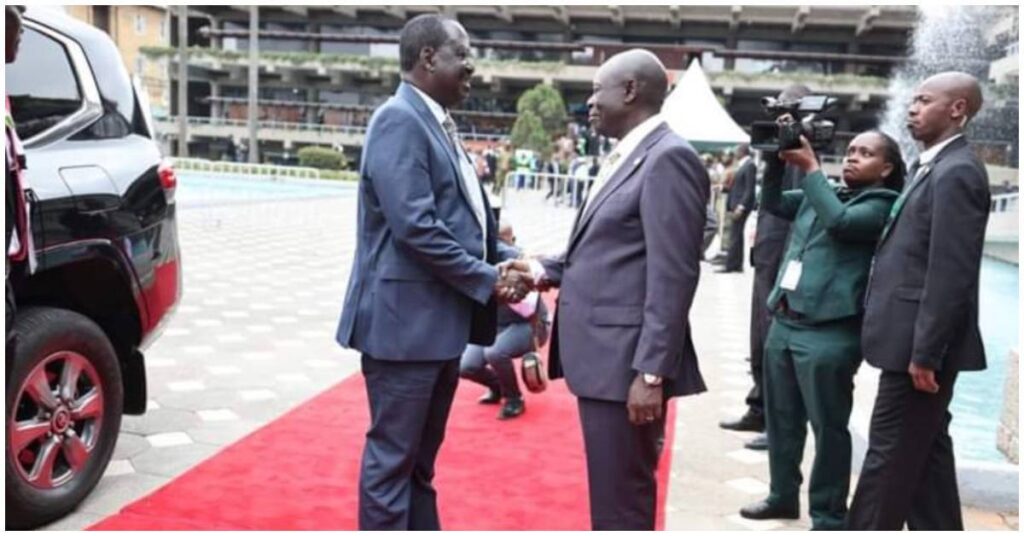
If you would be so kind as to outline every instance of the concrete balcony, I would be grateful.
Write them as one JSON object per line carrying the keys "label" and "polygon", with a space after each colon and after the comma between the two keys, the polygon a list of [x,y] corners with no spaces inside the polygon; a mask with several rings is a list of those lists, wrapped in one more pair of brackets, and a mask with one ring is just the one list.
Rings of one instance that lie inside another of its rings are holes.
{"label": "concrete balcony", "polygon": [[[398,83],[399,69],[397,60],[389,58],[306,53],[279,53],[267,52],[260,55],[261,83],[287,85],[301,84],[320,89],[338,88],[350,79],[380,80],[383,85],[391,86]],[[727,95],[737,92],[765,94],[775,94],[790,83],[803,83],[815,90],[861,102],[887,98],[888,81],[884,78],[846,74],[826,75],[799,72],[767,73],[760,74],[735,71],[708,72],[709,81],[713,88]],[[577,65],[553,62],[504,61],[481,59],[476,62],[476,82],[497,90],[505,86],[522,87],[543,83],[580,89],[589,88],[597,69],[595,65]],[[228,81],[243,85],[247,83],[248,58],[243,53],[211,49],[190,49],[189,65],[207,73],[211,80]],[[145,49],[150,57],[169,57],[175,62],[173,49]],[[672,71],[671,76],[681,76],[681,71]]]}
{"label": "concrete balcony", "polygon": [[995,61],[990,64],[989,75],[989,79],[997,83],[1004,84],[1017,84],[1019,79],[1019,63],[1020,61],[1018,52]]}
{"label": "concrete balcony", "polygon": [[[281,142],[288,148],[296,145],[362,146],[366,127],[348,126],[334,126],[274,121],[260,121],[258,135],[261,140]],[[230,139],[236,142],[248,138],[248,126],[247,121],[204,117],[188,117],[188,131],[190,139],[197,137],[224,139]],[[156,121],[157,134],[165,138],[176,138],[178,134],[178,125],[175,117]]]}
{"label": "concrete balcony", "polygon": [[[265,141],[282,143],[285,148],[290,149],[298,145],[315,145],[361,147],[365,136],[366,126],[345,126],[275,121],[259,121],[258,138]],[[202,117],[188,117],[188,134],[190,140],[198,137],[216,139],[229,139],[236,143],[248,138],[248,123],[242,120]],[[178,135],[178,125],[175,117],[155,121],[157,133],[162,139],[175,139]],[[459,133],[465,142],[488,142],[505,140],[507,136],[468,133]]]}

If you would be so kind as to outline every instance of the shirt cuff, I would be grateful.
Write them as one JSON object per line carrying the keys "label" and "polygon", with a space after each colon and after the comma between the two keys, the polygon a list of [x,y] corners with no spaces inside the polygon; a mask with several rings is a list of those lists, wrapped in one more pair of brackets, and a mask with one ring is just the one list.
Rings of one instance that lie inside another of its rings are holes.
{"label": "shirt cuff", "polygon": [[529,264],[533,281],[535,285],[540,285],[546,278],[546,272],[542,264],[538,260],[534,259],[530,259]]}

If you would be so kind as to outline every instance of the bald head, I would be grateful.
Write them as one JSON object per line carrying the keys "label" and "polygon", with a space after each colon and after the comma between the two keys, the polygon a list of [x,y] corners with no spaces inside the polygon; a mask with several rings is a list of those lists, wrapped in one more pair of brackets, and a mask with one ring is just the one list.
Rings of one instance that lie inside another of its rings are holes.
{"label": "bald head", "polygon": [[980,84],[976,77],[962,72],[951,71],[937,74],[925,80],[920,87],[929,89],[935,92],[947,96],[951,102],[963,99],[965,104],[965,112],[968,120],[974,117],[982,107],[983,97]]}
{"label": "bald head", "polygon": [[657,56],[647,50],[641,49],[631,49],[614,56],[604,63],[598,72],[605,71],[609,79],[624,83],[631,80],[636,82],[636,98],[639,103],[652,109],[656,112],[660,110],[667,94],[668,84],[667,73],[664,66]]}
{"label": "bald head", "polygon": [[788,102],[796,101],[811,94],[811,90],[806,85],[800,84],[792,84],[783,89],[778,98],[779,101]]}
{"label": "bald head", "polygon": [[662,63],[652,52],[640,49],[633,49],[618,54],[606,61],[597,71],[594,81],[594,91],[587,103],[590,110],[590,122],[599,134],[610,137],[620,139],[643,121],[660,112],[668,87],[668,76]]}
{"label": "bald head", "polygon": [[980,84],[976,78],[968,74],[960,72],[945,72],[930,77],[916,87],[908,113],[907,126],[914,138],[928,148],[961,132],[969,120],[975,116],[981,108],[983,99]]}
{"label": "bald head", "polygon": [[516,241],[515,233],[511,224],[506,221],[502,221],[499,225],[498,235],[498,239],[509,245],[514,245]]}

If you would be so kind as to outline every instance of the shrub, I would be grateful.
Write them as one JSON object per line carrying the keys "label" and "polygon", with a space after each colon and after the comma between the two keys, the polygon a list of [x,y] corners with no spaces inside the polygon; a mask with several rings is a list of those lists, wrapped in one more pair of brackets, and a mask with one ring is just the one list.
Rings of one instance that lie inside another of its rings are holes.
{"label": "shrub", "polygon": [[298,155],[301,167],[310,167],[325,170],[344,170],[348,168],[348,163],[344,153],[330,148],[312,146],[302,148],[298,151]]}

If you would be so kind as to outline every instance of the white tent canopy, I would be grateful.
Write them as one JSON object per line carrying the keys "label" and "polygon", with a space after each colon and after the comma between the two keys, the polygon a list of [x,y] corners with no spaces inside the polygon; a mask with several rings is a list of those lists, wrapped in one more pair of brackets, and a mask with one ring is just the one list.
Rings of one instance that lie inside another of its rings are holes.
{"label": "white tent canopy", "polygon": [[732,118],[718,101],[698,61],[694,59],[675,88],[667,97],[662,109],[662,114],[669,125],[680,135],[695,145],[735,145],[749,142],[749,136]]}

